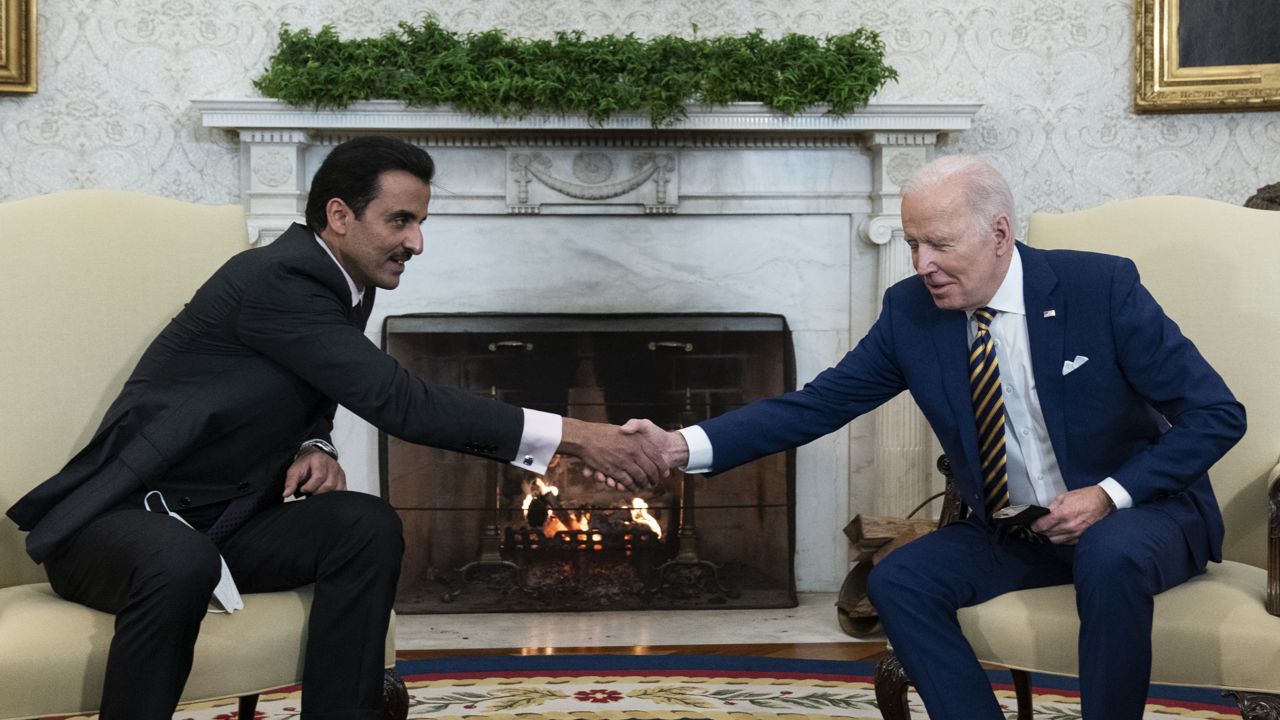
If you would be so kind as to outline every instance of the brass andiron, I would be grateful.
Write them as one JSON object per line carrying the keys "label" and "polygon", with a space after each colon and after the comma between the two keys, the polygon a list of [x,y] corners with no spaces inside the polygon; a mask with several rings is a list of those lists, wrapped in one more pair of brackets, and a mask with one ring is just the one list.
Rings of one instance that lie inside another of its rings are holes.
{"label": "brass andiron", "polygon": [[[742,594],[738,589],[724,584],[719,575],[720,566],[699,556],[696,522],[696,486],[685,473],[681,473],[681,494],[677,554],[658,568],[657,577],[657,587],[661,588],[665,583],[669,573],[675,571],[687,577],[691,573],[697,573],[707,587],[712,587],[730,598],[737,598]],[[694,424],[695,420],[691,404],[691,390],[685,387],[685,406],[680,415],[678,426],[682,428]]]}
{"label": "brass andiron", "polygon": [[[501,469],[497,463],[491,463],[486,478],[488,496],[493,500],[492,512],[481,533],[479,554],[476,559],[459,568],[464,585],[444,593],[441,597],[444,602],[450,602],[460,594],[473,571],[480,568],[495,568],[509,570],[514,574],[516,588],[528,592],[522,567],[514,562],[503,559],[501,555],[500,515],[502,508],[502,500],[498,480]],[[499,399],[495,386],[491,386],[490,397]]]}

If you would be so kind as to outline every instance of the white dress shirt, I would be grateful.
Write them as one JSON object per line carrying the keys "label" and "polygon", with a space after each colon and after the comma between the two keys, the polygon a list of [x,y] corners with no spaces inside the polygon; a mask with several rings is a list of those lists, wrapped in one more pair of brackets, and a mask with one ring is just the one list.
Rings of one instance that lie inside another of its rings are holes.
{"label": "white dress shirt", "polygon": [[[1029,344],[1023,288],[1023,270],[1020,254],[1015,251],[1003,282],[987,306],[998,311],[989,329],[995,344],[1006,413],[1005,440],[1010,504],[1033,504],[1047,507],[1054,498],[1067,490],[1051,443],[1036,389]],[[1131,496],[1112,478],[1106,478],[1100,483],[1118,509],[1132,506]],[[969,310],[968,339],[970,346],[977,332],[977,322]]]}
{"label": "white dress shirt", "polygon": [[[1023,290],[1023,269],[1019,253],[1014,251],[1005,279],[987,306],[998,311],[990,327],[995,345],[1006,413],[1005,429],[1008,484],[1011,504],[1032,504],[1046,506],[1066,488],[1049,436],[1036,390],[1028,338]],[[683,470],[690,473],[707,472],[713,465],[713,449],[705,431],[696,426],[680,429],[689,448],[689,461]],[[1132,498],[1115,479],[1108,477],[1099,483],[1118,509],[1132,507]],[[977,331],[977,324],[969,310],[968,337],[970,346]]]}
{"label": "white dress shirt", "polygon": [[[511,464],[522,469],[541,475],[545,473],[562,439],[562,418],[558,415],[526,408],[522,408],[524,419],[521,441],[515,457]],[[313,234],[316,241],[342,273],[351,294],[351,307],[357,306],[363,299],[363,290],[358,289],[350,275],[337,259],[328,246],[319,236]]]}

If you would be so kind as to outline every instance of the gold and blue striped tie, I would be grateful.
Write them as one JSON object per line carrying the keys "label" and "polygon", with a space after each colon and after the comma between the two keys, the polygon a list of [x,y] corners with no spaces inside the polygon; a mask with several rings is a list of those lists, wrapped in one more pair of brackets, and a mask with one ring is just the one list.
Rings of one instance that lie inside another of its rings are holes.
{"label": "gold and blue striped tie", "polygon": [[977,425],[986,514],[989,519],[994,512],[1009,505],[1005,441],[1005,410],[994,342],[990,333],[990,326],[996,312],[988,306],[974,311],[973,317],[977,322],[977,330],[970,350],[969,364],[972,400]]}

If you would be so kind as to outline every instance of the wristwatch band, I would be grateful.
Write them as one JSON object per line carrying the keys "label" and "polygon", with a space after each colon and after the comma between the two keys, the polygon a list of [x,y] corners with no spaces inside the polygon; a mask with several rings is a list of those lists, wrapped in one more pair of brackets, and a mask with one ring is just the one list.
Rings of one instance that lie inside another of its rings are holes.
{"label": "wristwatch band", "polygon": [[300,446],[298,452],[299,456],[307,447],[314,447],[325,453],[335,460],[339,460],[339,455],[335,447],[327,441],[318,438],[304,441]]}

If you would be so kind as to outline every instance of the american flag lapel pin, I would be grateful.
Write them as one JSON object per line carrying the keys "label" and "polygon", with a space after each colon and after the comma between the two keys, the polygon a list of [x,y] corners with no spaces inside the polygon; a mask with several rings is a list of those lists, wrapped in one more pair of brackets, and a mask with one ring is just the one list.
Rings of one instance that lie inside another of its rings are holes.
{"label": "american flag lapel pin", "polygon": [[1044,318],[1051,318],[1056,316],[1056,312],[1054,309],[1044,310],[1043,315]]}

